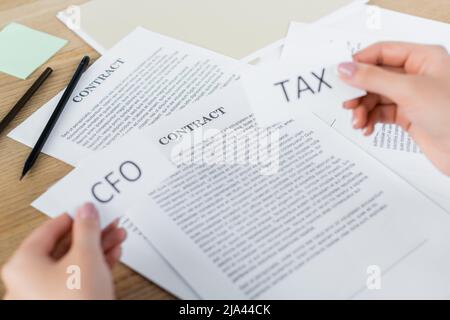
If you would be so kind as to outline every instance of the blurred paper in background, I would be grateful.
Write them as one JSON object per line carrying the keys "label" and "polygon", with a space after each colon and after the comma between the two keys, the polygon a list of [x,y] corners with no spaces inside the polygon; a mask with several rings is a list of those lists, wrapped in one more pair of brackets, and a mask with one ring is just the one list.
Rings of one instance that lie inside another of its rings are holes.
{"label": "blurred paper in background", "polygon": [[170,0],[160,1],[138,0],[94,0],[80,6],[79,12],[73,7],[60,13],[58,17],[65,22],[74,20],[81,25],[73,30],[78,34],[95,49],[102,54],[137,27],[141,26],[158,33],[200,46],[237,59],[240,59],[282,38],[286,35],[290,21],[312,22],[354,1],[350,0],[280,0],[276,1],[258,0],[233,0],[221,1],[199,0]]}

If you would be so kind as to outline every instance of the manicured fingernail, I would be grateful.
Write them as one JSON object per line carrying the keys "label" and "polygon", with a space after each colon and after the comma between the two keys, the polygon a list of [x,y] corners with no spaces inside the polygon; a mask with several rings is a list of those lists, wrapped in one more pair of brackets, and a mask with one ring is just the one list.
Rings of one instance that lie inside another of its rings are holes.
{"label": "manicured fingernail", "polygon": [[366,130],[368,129],[364,128],[363,128],[362,127],[361,132],[364,137],[366,134]]}
{"label": "manicured fingernail", "polygon": [[79,214],[80,218],[84,220],[97,220],[98,218],[98,213],[95,207],[92,203],[87,203],[83,205],[84,206],[80,209]]}
{"label": "manicured fingernail", "polygon": [[353,119],[352,121],[352,125],[354,129],[357,129],[358,120],[357,119]]}
{"label": "manicured fingernail", "polygon": [[127,237],[127,231],[123,228],[119,229],[120,231],[120,237],[123,242]]}
{"label": "manicured fingernail", "polygon": [[357,64],[353,62],[346,62],[338,65],[338,71],[340,75],[341,76],[345,78],[352,78],[355,74],[357,70]]}

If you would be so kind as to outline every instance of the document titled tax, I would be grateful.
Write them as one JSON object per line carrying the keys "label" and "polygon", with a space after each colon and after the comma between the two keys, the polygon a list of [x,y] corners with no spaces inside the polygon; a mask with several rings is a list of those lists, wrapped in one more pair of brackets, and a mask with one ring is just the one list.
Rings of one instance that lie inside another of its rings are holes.
{"label": "document titled tax", "polygon": [[[235,60],[218,54],[141,28],[137,29],[121,41],[87,70],[80,81],[47,143],[42,151],[74,166],[91,152],[102,149],[128,133],[150,126],[160,118],[224,87],[239,78],[238,71],[243,65]],[[29,146],[33,147],[61,96],[61,92],[9,134],[10,137]]]}

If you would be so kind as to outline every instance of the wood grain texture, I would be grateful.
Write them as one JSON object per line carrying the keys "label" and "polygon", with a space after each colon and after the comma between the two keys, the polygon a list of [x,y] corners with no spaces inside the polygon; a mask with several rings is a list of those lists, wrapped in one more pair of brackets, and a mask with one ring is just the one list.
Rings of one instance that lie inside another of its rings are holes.
{"label": "wood grain texture", "polygon": [[[4,74],[0,74],[0,117],[2,118],[36,79],[48,64],[55,72],[10,126],[9,130],[15,127],[66,86],[82,56],[88,54],[94,59],[99,58],[97,53],[56,19],[55,14],[70,5],[83,3],[87,0],[0,0],[0,29],[12,21],[18,22],[68,40],[68,44],[44,66],[35,72],[26,80],[20,80]],[[0,266],[4,264],[20,243],[31,231],[48,218],[32,208],[30,203],[71,170],[71,166],[43,154],[28,177],[23,182],[19,181],[20,172],[30,149],[8,138],[3,134],[0,139]],[[122,299],[173,299],[171,295],[121,264],[114,270],[117,298]],[[371,2],[386,8],[450,23],[450,0],[375,0]],[[0,296],[4,295],[5,289],[3,284],[0,280]]]}

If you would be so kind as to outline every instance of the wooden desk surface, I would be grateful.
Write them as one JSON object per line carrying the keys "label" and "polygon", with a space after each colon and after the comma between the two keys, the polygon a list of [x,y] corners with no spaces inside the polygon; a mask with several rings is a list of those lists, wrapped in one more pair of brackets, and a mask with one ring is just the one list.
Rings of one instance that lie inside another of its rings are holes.
{"label": "wooden desk surface", "polygon": [[[36,227],[48,218],[30,206],[30,203],[71,170],[70,166],[60,161],[45,155],[41,156],[34,169],[25,181],[19,182],[19,176],[24,162],[30,150],[23,145],[8,138],[3,134],[0,139],[0,266],[4,264],[23,239]],[[47,63],[56,71],[10,126],[9,130],[15,127],[61,90],[68,82],[80,59],[87,54],[94,58],[98,58],[98,54],[84,42],[64,26],[55,16],[57,12],[62,10],[73,4],[81,4],[88,0],[0,0],[0,29],[10,22],[15,21],[69,40],[69,44]],[[114,271],[117,297],[121,299],[172,299],[171,295],[123,265],[119,265]],[[450,23],[450,0],[375,0],[371,3],[390,9]],[[0,74],[0,119],[4,116],[42,71],[43,66],[27,80],[23,81],[4,74]],[[4,285],[0,281],[0,296],[4,295]]]}

